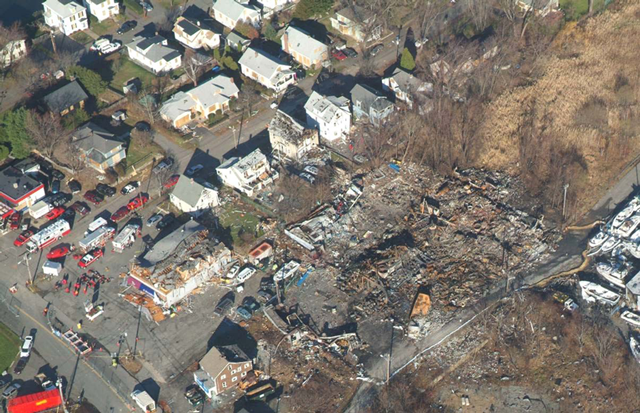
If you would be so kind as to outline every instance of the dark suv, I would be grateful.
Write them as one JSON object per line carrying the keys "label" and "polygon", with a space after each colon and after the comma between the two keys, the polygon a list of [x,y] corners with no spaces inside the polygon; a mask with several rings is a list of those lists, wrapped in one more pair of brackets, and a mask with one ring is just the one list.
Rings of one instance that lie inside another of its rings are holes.
{"label": "dark suv", "polygon": [[137,22],[135,21],[128,21],[124,23],[123,23],[119,29],[117,30],[117,34],[121,35],[128,32],[132,30],[137,26]]}
{"label": "dark suv", "polygon": [[96,191],[99,193],[104,196],[111,197],[115,195],[116,193],[116,189],[108,185],[101,183],[96,186]]}

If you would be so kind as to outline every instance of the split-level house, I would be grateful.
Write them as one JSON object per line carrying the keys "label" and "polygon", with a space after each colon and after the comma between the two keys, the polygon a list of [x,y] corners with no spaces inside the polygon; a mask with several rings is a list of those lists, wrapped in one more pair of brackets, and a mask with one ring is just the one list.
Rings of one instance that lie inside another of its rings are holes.
{"label": "split-level house", "polygon": [[320,137],[330,141],[334,141],[338,139],[346,137],[349,133],[351,126],[351,115],[348,99],[341,97],[329,96],[325,97],[314,91],[304,106],[306,112],[307,124],[311,127],[319,130]]}
{"label": "split-level house", "polygon": [[124,142],[116,138],[114,134],[91,122],[89,122],[76,130],[72,136],[72,141],[79,151],[78,155],[83,159],[88,166],[102,173],[104,173],[108,168],[113,167],[126,158],[126,152]]}
{"label": "split-level house", "polygon": [[84,0],[84,4],[87,8],[90,14],[96,17],[96,19],[100,22],[109,18],[115,18],[120,12],[120,6],[118,0]]}
{"label": "split-level house", "polygon": [[173,29],[175,39],[186,47],[193,49],[198,49],[203,48],[207,50],[211,50],[219,47],[221,40],[221,34],[216,31],[213,27],[203,20],[192,19],[182,16],[177,19]]}
{"label": "split-level house", "polygon": [[236,345],[229,346],[213,347],[209,351],[199,362],[200,369],[194,373],[194,378],[195,382],[204,392],[210,398],[211,398],[235,387],[242,381],[253,368],[252,360]]}
{"label": "split-level house", "polygon": [[296,82],[296,78],[295,73],[291,70],[291,66],[286,64],[277,58],[257,49],[250,47],[244,53],[239,61],[242,74],[267,88],[279,93],[284,91],[290,85]]}
{"label": "split-level house", "polygon": [[257,27],[260,23],[261,19],[260,11],[248,2],[241,2],[233,0],[216,0],[212,9],[215,20],[219,22],[229,29],[234,29],[239,22],[243,22]]}
{"label": "split-level house", "polygon": [[278,172],[272,169],[267,157],[258,148],[243,158],[233,157],[227,160],[215,169],[220,180],[223,184],[233,188],[249,196],[253,196],[256,192],[270,184],[279,177]]}
{"label": "split-level house", "polygon": [[195,119],[205,119],[218,111],[225,112],[229,109],[231,100],[238,98],[239,89],[235,84],[233,78],[223,75],[219,75],[186,92],[178,92],[165,102],[160,110],[160,114],[163,119],[171,123],[174,128],[180,128]]}
{"label": "split-level house", "polygon": [[334,17],[330,18],[331,26],[341,34],[350,37],[359,42],[376,40],[380,38],[382,34],[382,26],[375,22],[377,16],[370,16],[366,17],[366,11],[359,5],[354,7],[346,7],[336,12]]}
{"label": "split-level house", "polygon": [[285,31],[281,39],[282,47],[285,53],[290,54],[292,58],[306,68],[312,68],[319,69],[323,62],[329,59],[329,50],[328,46],[313,37],[305,31],[296,27],[289,26]]}
{"label": "split-level house", "polygon": [[138,36],[134,37],[131,43],[127,44],[127,48],[130,59],[146,69],[156,74],[165,73],[179,68],[182,63],[181,52],[168,46],[167,40],[163,36],[156,35],[148,38]]}
{"label": "split-level house", "polygon": [[278,110],[269,124],[268,130],[269,134],[269,139],[274,152],[277,156],[292,159],[300,159],[303,155],[319,145],[319,136],[317,130],[307,128],[302,124],[289,115],[282,111]]}
{"label": "split-level house", "polygon": [[52,28],[60,30],[64,34],[68,36],[78,31],[86,30],[89,26],[87,12],[86,8],[74,0],[48,0],[43,3],[44,10],[43,14],[46,25]]}

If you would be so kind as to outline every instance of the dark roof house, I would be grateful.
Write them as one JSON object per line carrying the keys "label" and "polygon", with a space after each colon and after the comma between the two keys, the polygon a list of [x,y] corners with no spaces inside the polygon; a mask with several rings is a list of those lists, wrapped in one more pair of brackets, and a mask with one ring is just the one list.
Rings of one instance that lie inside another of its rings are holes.
{"label": "dark roof house", "polygon": [[74,81],[52,92],[44,97],[44,101],[48,109],[52,112],[63,116],[72,111],[78,108],[83,108],[85,102],[88,98],[87,93],[82,88],[78,81]]}
{"label": "dark roof house", "polygon": [[0,172],[0,198],[4,199],[4,202],[17,209],[21,209],[26,206],[30,206],[45,195],[43,184],[30,176],[21,172],[20,170],[14,167],[8,167]]}
{"label": "dark roof house", "polygon": [[88,164],[95,169],[104,172],[107,168],[115,166],[119,162],[126,157],[124,143],[116,138],[114,134],[91,122],[89,122],[76,130],[72,138]]}
{"label": "dark roof house", "polygon": [[361,119],[362,117],[366,117],[374,123],[376,123],[384,119],[391,114],[394,108],[393,103],[387,99],[385,95],[378,91],[366,85],[360,84],[356,84],[351,91],[351,100],[353,104],[353,110],[357,119]]}

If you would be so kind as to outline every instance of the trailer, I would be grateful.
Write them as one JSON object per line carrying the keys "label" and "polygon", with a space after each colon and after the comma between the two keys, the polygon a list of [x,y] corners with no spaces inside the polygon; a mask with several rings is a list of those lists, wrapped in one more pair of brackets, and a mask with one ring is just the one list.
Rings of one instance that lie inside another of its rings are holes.
{"label": "trailer", "polygon": [[49,410],[61,406],[63,402],[60,391],[56,388],[49,390],[30,394],[9,400],[7,404],[7,409],[9,413],[34,413]]}
{"label": "trailer", "polygon": [[83,252],[86,252],[96,248],[102,247],[106,245],[107,240],[111,239],[115,233],[115,229],[111,227],[104,226],[100,227],[83,238],[78,244],[80,248]]}
{"label": "trailer", "polygon": [[70,329],[61,336],[80,354],[85,355],[89,353],[93,350],[86,341],[80,338],[80,336],[71,329]]}
{"label": "trailer", "polygon": [[70,225],[65,219],[59,219],[52,224],[44,228],[30,238],[26,245],[29,252],[34,252],[40,249],[43,249],[70,233],[71,229]]}
{"label": "trailer", "polygon": [[38,219],[44,216],[52,210],[51,205],[42,200],[37,202],[29,208],[29,212],[31,216],[35,219]]}
{"label": "trailer", "polygon": [[134,224],[128,224],[123,228],[117,236],[113,239],[112,243],[114,252],[123,253],[124,249],[130,247],[135,241],[136,237],[140,235],[140,225]]}
{"label": "trailer", "polygon": [[61,263],[56,262],[47,260],[43,265],[42,269],[45,275],[59,276],[61,272],[63,267]]}
{"label": "trailer", "polygon": [[103,314],[103,307],[99,305],[95,305],[93,304],[88,300],[87,300],[84,305],[86,316],[90,321],[93,321],[102,314]]}

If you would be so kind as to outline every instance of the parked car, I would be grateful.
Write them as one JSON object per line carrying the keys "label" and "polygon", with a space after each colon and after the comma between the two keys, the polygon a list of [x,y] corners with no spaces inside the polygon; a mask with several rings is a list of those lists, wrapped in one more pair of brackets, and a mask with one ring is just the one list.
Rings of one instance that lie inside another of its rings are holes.
{"label": "parked car", "polygon": [[249,310],[242,306],[239,306],[236,310],[236,312],[239,316],[245,320],[248,320],[252,318],[252,314]]}
{"label": "parked car", "polygon": [[104,255],[103,251],[100,249],[94,249],[88,253],[83,256],[78,263],[78,266],[82,268],[87,268],[97,260]]}
{"label": "parked car", "polygon": [[172,213],[168,213],[170,214],[166,214],[157,224],[156,227],[159,231],[165,228],[171,224],[175,221],[175,217]]}
{"label": "parked car", "polygon": [[235,263],[230,269],[227,273],[226,276],[227,278],[231,279],[235,278],[238,273],[240,269],[240,265],[239,263]]}
{"label": "parked car", "polygon": [[300,178],[301,178],[312,184],[315,182],[315,177],[308,173],[304,172],[300,174],[299,173]]}
{"label": "parked car", "polygon": [[91,191],[87,191],[84,195],[84,199],[88,201],[97,206],[104,200],[104,197],[100,194],[94,190],[89,190]]}
{"label": "parked car", "polygon": [[151,130],[151,126],[149,123],[142,121],[140,121],[135,124],[134,128],[140,132],[150,132]]}
{"label": "parked car", "polygon": [[185,393],[185,397],[192,406],[196,407],[203,403],[205,397],[203,393],[197,385],[192,385],[187,388]]}
{"label": "parked car", "polygon": [[162,220],[163,216],[162,214],[154,214],[147,220],[146,225],[148,227],[150,227],[157,223],[158,221]]}
{"label": "parked car", "polygon": [[137,27],[137,22],[135,21],[128,21],[124,23],[123,23],[119,29],[117,30],[117,34],[121,35],[130,31]]}
{"label": "parked car", "polygon": [[115,195],[116,193],[116,189],[108,185],[101,183],[96,186],[96,191],[102,195],[107,197],[111,197]]}
{"label": "parked car", "polygon": [[140,181],[131,181],[120,190],[121,194],[125,195],[130,193],[136,190],[140,185]]}
{"label": "parked car", "polygon": [[345,48],[343,51],[343,53],[347,55],[350,58],[355,58],[359,55],[358,54],[353,48]]}
{"label": "parked car", "polygon": [[105,55],[110,54],[118,50],[122,47],[122,43],[118,41],[114,41],[107,45],[101,49],[101,53]]}
{"label": "parked car", "polygon": [[269,302],[273,297],[274,295],[272,291],[268,289],[260,289],[257,294],[259,300],[265,303]]}
{"label": "parked car", "polygon": [[153,169],[153,172],[159,172],[172,166],[174,162],[172,158],[168,157],[159,162]]}
{"label": "parked car", "polygon": [[179,174],[175,174],[173,175],[162,185],[166,188],[170,188],[176,185],[179,180],[180,176]]}
{"label": "parked car", "polygon": [[317,176],[319,172],[318,168],[315,166],[309,165],[304,167],[304,172],[308,173],[314,176]]}
{"label": "parked car", "polygon": [[370,52],[371,56],[375,56],[385,47],[381,44],[378,44],[373,47]]}
{"label": "parked car", "polygon": [[153,11],[153,7],[150,3],[146,2],[140,2],[140,4],[147,13]]}
{"label": "parked car", "polygon": [[343,52],[340,50],[333,50],[331,54],[333,58],[334,58],[339,61],[341,61],[347,59],[347,57],[344,52]]}
{"label": "parked car", "polygon": [[2,394],[3,399],[10,399],[16,396],[21,386],[19,383],[14,383],[10,385],[10,386],[6,388]]}
{"label": "parked car", "polygon": [[256,269],[250,266],[246,267],[240,271],[237,277],[237,281],[238,283],[242,283],[246,281],[252,277],[256,272]]}
{"label": "parked car", "polygon": [[126,217],[129,213],[130,211],[127,206],[122,206],[124,207],[119,208],[116,212],[111,215],[111,219],[113,222],[117,222],[121,220]]}
{"label": "parked car", "polygon": [[47,255],[47,259],[56,259],[64,257],[68,254],[71,250],[69,246],[64,244],[61,244],[51,249]]}
{"label": "parked car", "polygon": [[82,188],[81,184],[76,180],[70,180],[67,185],[72,194],[75,194],[80,192]]}
{"label": "parked car", "polygon": [[61,181],[65,179],[65,175],[61,172],[55,169],[53,169],[51,173],[51,175],[53,178]]}
{"label": "parked car", "polygon": [[233,305],[233,301],[231,298],[225,297],[218,304],[215,308],[214,310],[214,314],[215,314],[222,317],[223,316],[228,312]]}
{"label": "parked car", "polygon": [[65,207],[55,207],[49,212],[44,216],[49,220],[49,221],[54,220],[61,216],[65,211]]}
{"label": "parked car", "polygon": [[52,182],[51,189],[52,194],[58,194],[60,190],[60,181],[56,179]]}
{"label": "parked car", "polygon": [[15,212],[10,216],[9,221],[9,229],[12,230],[16,230],[20,227],[20,223],[22,219],[22,214],[19,212]]}
{"label": "parked car", "polygon": [[72,197],[67,194],[63,193],[57,193],[52,195],[51,195],[44,198],[43,201],[55,207],[58,207],[63,205],[71,199]]}
{"label": "parked car", "polygon": [[34,232],[33,230],[25,230],[18,236],[14,242],[14,246],[19,247],[23,246],[26,242],[28,242],[31,237],[33,236]]}
{"label": "parked car", "polygon": [[28,335],[30,336],[26,336],[21,347],[20,352],[20,357],[29,357],[30,355],[33,344],[33,336]]}
{"label": "parked car", "polygon": [[149,201],[149,197],[145,194],[141,194],[131,199],[127,206],[131,211],[142,207]]}
{"label": "parked car", "polygon": [[76,201],[69,207],[77,213],[82,216],[85,216],[90,213],[90,208],[83,203],[79,201]]}
{"label": "parked car", "polygon": [[100,38],[95,41],[90,48],[90,51],[100,51],[105,47],[111,43],[109,39],[105,38]]}
{"label": "parked car", "polygon": [[203,165],[199,164],[196,164],[196,165],[189,167],[185,172],[185,176],[190,177],[194,175],[204,168]]}
{"label": "parked car", "polygon": [[26,366],[26,365],[28,361],[28,357],[20,357],[15,366],[13,371],[15,375],[20,375]]}

